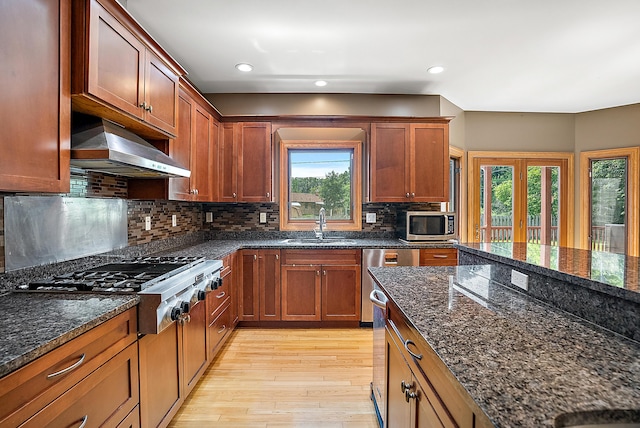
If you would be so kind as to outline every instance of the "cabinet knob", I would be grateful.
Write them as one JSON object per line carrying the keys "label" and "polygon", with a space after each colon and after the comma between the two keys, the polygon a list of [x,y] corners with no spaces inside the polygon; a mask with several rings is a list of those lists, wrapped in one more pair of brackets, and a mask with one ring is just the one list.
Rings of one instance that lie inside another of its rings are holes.
{"label": "cabinet knob", "polygon": [[413,392],[408,389],[406,390],[405,391],[405,399],[407,403],[412,399],[416,399],[418,395],[417,394],[416,392]]}
{"label": "cabinet knob", "polygon": [[234,198],[238,197],[237,196],[237,195],[234,191],[232,194],[233,199]]}
{"label": "cabinet knob", "polygon": [[152,112],[153,108],[151,105],[147,105],[149,106],[145,109],[149,112]]}
{"label": "cabinet knob", "polygon": [[415,197],[415,193],[412,192],[411,195],[411,197]]}
{"label": "cabinet knob", "polygon": [[146,110],[147,108],[146,102],[143,102],[138,106]]}
{"label": "cabinet knob", "polygon": [[401,392],[404,393],[412,388],[412,382],[409,382],[401,381]]}
{"label": "cabinet knob", "polygon": [[268,191],[266,194],[267,199],[268,198],[270,197],[270,193]]}
{"label": "cabinet knob", "polygon": [[411,195],[407,192],[405,196],[407,197],[405,198],[409,198],[410,196]]}

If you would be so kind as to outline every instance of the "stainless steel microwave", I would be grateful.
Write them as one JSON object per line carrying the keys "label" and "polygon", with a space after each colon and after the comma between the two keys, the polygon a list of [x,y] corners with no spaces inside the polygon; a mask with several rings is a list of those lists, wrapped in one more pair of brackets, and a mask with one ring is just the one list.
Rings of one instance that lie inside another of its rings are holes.
{"label": "stainless steel microwave", "polygon": [[408,241],[445,241],[455,238],[455,218],[456,214],[452,212],[426,211],[407,211],[399,214],[398,221],[398,230],[401,239]]}

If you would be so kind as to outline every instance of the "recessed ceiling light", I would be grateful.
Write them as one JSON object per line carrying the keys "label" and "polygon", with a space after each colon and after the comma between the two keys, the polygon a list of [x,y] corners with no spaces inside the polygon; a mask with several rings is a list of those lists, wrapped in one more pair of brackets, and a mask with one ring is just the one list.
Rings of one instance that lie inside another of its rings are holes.
{"label": "recessed ceiling light", "polygon": [[433,66],[429,68],[428,68],[427,72],[431,74],[438,74],[443,72],[444,71],[444,67],[440,66]]}
{"label": "recessed ceiling light", "polygon": [[315,82],[315,85],[319,87],[322,87],[327,86],[328,83],[326,81],[322,80],[319,80]]}
{"label": "recessed ceiling light", "polygon": [[253,66],[251,64],[245,63],[238,63],[240,64],[236,64],[235,68],[240,71],[245,72],[249,72],[253,70]]}

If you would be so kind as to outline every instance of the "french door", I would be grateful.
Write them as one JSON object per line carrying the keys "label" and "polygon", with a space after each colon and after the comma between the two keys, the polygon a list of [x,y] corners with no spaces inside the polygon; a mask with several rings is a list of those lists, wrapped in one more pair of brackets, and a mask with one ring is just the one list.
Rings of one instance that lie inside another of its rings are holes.
{"label": "french door", "polygon": [[557,158],[539,157],[531,153],[510,153],[510,157],[490,156],[485,152],[470,152],[469,194],[470,220],[468,238],[469,242],[525,242],[566,247],[572,236],[568,221],[573,205],[569,184],[572,179],[572,154],[553,154],[563,156]]}
{"label": "french door", "polygon": [[640,156],[639,148],[623,148],[609,150],[582,152],[580,161],[582,171],[581,178],[582,198],[584,205],[581,214],[581,247],[587,249],[638,256],[639,251],[638,236],[638,160]]}

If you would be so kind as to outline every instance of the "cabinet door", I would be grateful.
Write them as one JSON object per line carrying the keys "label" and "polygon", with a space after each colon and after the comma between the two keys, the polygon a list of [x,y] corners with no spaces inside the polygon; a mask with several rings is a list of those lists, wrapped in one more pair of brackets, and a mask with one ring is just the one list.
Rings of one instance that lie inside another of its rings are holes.
{"label": "cabinet door", "polygon": [[272,163],[271,140],[271,124],[266,122],[250,122],[241,124],[241,135],[239,155],[239,165],[237,170],[239,181],[239,200],[243,202],[270,202],[272,199]]}
{"label": "cabinet door", "polygon": [[281,317],[283,321],[321,321],[321,310],[320,305],[321,293],[320,266],[282,266],[281,270],[282,278],[282,313]]}
{"label": "cabinet door", "polygon": [[322,265],[322,321],[359,321],[361,312],[361,289],[360,266],[340,266]]}
{"label": "cabinet door", "polygon": [[[178,99],[178,117],[177,136],[170,144],[170,157],[183,166],[191,168],[192,162],[192,133],[195,102],[188,94],[181,90]],[[191,178],[171,178],[169,181],[169,199],[174,200],[191,200]],[[195,172],[192,170],[192,177]]]}
{"label": "cabinet door", "polygon": [[190,351],[184,353],[184,373],[185,389],[184,393],[186,397],[194,387],[205,369],[208,361],[207,354],[206,338],[207,328],[207,313],[205,301],[200,301],[192,307],[189,313],[190,320],[183,325],[183,349]]}
{"label": "cabinet door", "polygon": [[414,379],[413,388],[411,392],[414,392],[410,396],[409,402],[411,406],[412,416],[413,421],[411,426],[418,428],[438,428],[447,426],[452,428],[457,426],[449,420],[446,421],[450,423],[446,426],[441,422],[419,383]]}
{"label": "cabinet door", "polygon": [[372,124],[371,139],[371,178],[370,201],[375,202],[405,202],[409,200],[407,196],[409,179],[409,170],[406,166],[409,159],[408,151],[410,132],[408,124]]}
{"label": "cabinet door", "polygon": [[195,108],[194,131],[194,145],[192,148],[192,163],[191,167],[193,199],[197,201],[210,202],[214,201],[213,165],[216,139],[213,133],[218,130],[213,125],[214,118],[204,109],[197,104]]}
{"label": "cabinet door", "polygon": [[170,134],[175,135],[177,123],[178,76],[165,64],[155,55],[150,51],[146,49],[145,62],[144,97],[144,120],[148,123]]}
{"label": "cabinet door", "polygon": [[441,202],[449,200],[449,169],[448,124],[412,124],[410,142],[411,166],[410,183],[412,201],[419,202]]}
{"label": "cabinet door", "polygon": [[91,12],[90,29],[90,40],[88,64],[87,89],[88,93],[121,110],[142,119],[144,112],[142,105],[144,101],[144,83],[145,46],[126,28],[96,1],[92,0],[90,8]]}
{"label": "cabinet door", "polygon": [[0,191],[23,191],[69,193],[70,95],[70,74],[69,43],[70,1],[9,0],[2,2],[2,12],[0,16],[0,27],[3,33],[0,55],[2,66],[0,116],[2,120],[2,142],[0,146]]}
{"label": "cabinet door", "polygon": [[281,294],[280,290],[281,286],[280,275],[280,250],[261,250],[258,255],[260,284],[260,320],[281,320]]}
{"label": "cabinet door", "polygon": [[238,202],[237,170],[238,160],[238,147],[239,143],[236,141],[239,137],[238,124],[228,123],[222,124],[222,134],[219,142],[220,146],[218,151],[220,160],[218,178],[219,186],[219,198],[220,202]]}
{"label": "cabinet door", "polygon": [[156,427],[162,423],[167,424],[175,414],[184,400],[182,384],[182,332],[179,323],[175,322],[158,334],[148,334],[139,339],[140,395],[140,404],[141,426],[146,427]]}
{"label": "cabinet door", "polygon": [[240,262],[240,275],[238,287],[239,295],[239,321],[257,321],[259,318],[259,283],[258,252],[255,250],[242,250]]}
{"label": "cabinet door", "polygon": [[385,355],[386,353],[387,391],[387,427],[411,427],[411,409],[406,400],[404,385],[413,383],[412,374],[400,351],[388,332],[385,328],[386,348]]}

